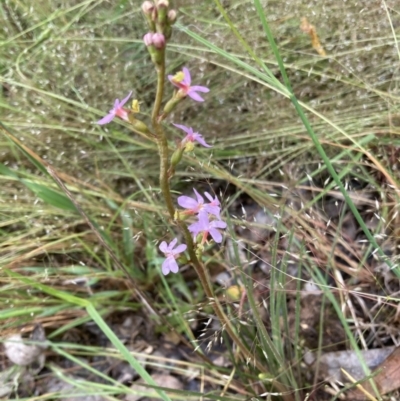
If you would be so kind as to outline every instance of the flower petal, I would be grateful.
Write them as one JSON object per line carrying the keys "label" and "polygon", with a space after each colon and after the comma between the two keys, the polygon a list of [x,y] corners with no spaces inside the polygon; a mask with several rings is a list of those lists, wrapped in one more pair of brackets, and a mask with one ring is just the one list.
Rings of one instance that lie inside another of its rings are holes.
{"label": "flower petal", "polygon": [[168,246],[166,242],[164,241],[163,240],[159,246],[160,251],[164,253],[168,252]]}
{"label": "flower petal", "polygon": [[200,86],[194,85],[196,86],[191,86],[190,89],[191,90],[198,92],[208,93],[210,90],[210,89],[204,86]]}
{"label": "flower petal", "polygon": [[167,259],[168,261],[169,270],[173,273],[178,273],[179,269],[179,267],[176,261],[173,257]]}
{"label": "flower petal", "polygon": [[217,219],[220,219],[220,210],[221,210],[219,206],[215,206],[210,204],[206,204],[205,206],[204,204],[204,210],[208,213],[213,215],[217,217]]}
{"label": "flower petal", "polygon": [[195,92],[190,89],[191,90],[187,91],[187,95],[193,99],[194,100],[200,102],[204,102],[204,99],[199,95]]}
{"label": "flower petal", "polygon": [[120,103],[118,97],[116,100],[115,98],[114,105],[113,109],[110,111],[110,113],[113,112],[119,107]]}
{"label": "flower petal", "polygon": [[191,82],[191,76],[189,71],[188,68],[184,67],[183,68],[182,70],[184,74],[184,78],[182,82],[187,85],[190,86]]}
{"label": "flower petal", "polygon": [[187,249],[187,245],[185,244],[181,244],[177,246],[173,251],[174,255],[177,255],[183,252]]}
{"label": "flower petal", "polygon": [[200,144],[205,147],[212,147],[211,145],[207,144],[202,136],[203,135],[197,134],[194,135],[194,140],[198,142]]}
{"label": "flower petal", "polygon": [[170,263],[169,259],[171,258],[166,258],[162,264],[162,272],[164,275],[168,275],[170,271]]}
{"label": "flower petal", "polygon": [[214,197],[216,198],[212,198],[212,197],[208,192],[204,192],[205,195],[212,204],[218,206],[220,205],[220,203],[217,196]]}
{"label": "flower petal", "polygon": [[212,237],[216,243],[221,243],[222,241],[222,236],[220,232],[215,228],[210,228],[209,232]]}
{"label": "flower petal", "polygon": [[186,209],[193,209],[197,208],[198,204],[193,198],[186,196],[181,196],[179,197],[178,197],[177,201],[179,205],[180,206]]}
{"label": "flower petal", "polygon": [[219,220],[215,220],[211,222],[210,225],[211,228],[218,228],[225,229],[227,226],[226,222]]}
{"label": "flower petal", "polygon": [[205,210],[203,210],[199,212],[198,216],[199,222],[203,225],[204,229],[208,228],[209,224],[210,224],[208,214]]}
{"label": "flower petal", "polygon": [[173,85],[177,86],[176,82],[174,82],[173,78],[175,77],[172,75],[168,75],[168,79]]}
{"label": "flower petal", "polygon": [[168,251],[171,252],[172,252],[174,247],[178,240],[177,238],[174,238],[168,246]]}
{"label": "flower petal", "polygon": [[162,273],[165,275],[169,274],[169,272],[177,273],[179,271],[179,267],[174,257],[172,256],[170,256],[165,259],[162,265]]}
{"label": "flower petal", "polygon": [[175,123],[171,124],[178,128],[182,130],[188,134],[189,135],[193,134],[193,131],[191,127],[187,127],[183,125],[177,124],[173,124]]}
{"label": "flower petal", "polygon": [[204,202],[204,198],[198,193],[196,189],[193,188],[193,190],[196,196],[197,200],[197,201],[199,204],[203,204]]}
{"label": "flower petal", "polygon": [[102,125],[110,123],[113,119],[114,119],[115,115],[114,113],[109,113],[101,119],[97,121],[97,124]]}
{"label": "flower petal", "polygon": [[123,107],[127,101],[128,101],[132,94],[132,90],[119,104],[119,107]]}
{"label": "flower petal", "polygon": [[189,233],[190,231],[194,236],[195,238],[203,229],[203,227],[200,222],[195,222],[188,226]]}

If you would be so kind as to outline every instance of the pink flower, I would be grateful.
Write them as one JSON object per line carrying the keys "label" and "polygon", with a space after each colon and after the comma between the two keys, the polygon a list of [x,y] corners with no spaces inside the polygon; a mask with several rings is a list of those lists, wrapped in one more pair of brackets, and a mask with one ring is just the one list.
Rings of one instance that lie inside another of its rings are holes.
{"label": "pink flower", "polygon": [[201,92],[205,93],[209,92],[209,88],[202,86],[191,86],[191,76],[189,70],[185,67],[183,67],[182,71],[174,76],[168,74],[168,78],[173,85],[179,88],[179,92],[183,97],[188,96],[194,100],[199,102],[203,102],[204,100],[197,92]]}
{"label": "pink flower", "polygon": [[160,243],[159,249],[165,254],[166,258],[162,264],[162,272],[165,276],[170,273],[168,272],[177,273],[179,269],[176,259],[181,255],[179,254],[186,250],[187,246],[184,244],[179,245],[174,249],[177,242],[177,238],[174,238],[169,245],[164,241]]}
{"label": "pink flower", "polygon": [[196,141],[205,147],[211,147],[213,146],[207,144],[203,138],[203,136],[197,132],[193,132],[193,130],[191,127],[187,127],[183,125],[177,124],[172,124],[176,127],[182,130],[187,133],[186,137],[182,140],[182,144],[184,144],[188,142],[194,142]]}
{"label": "pink flower", "polygon": [[97,122],[97,124],[102,125],[110,123],[116,116],[126,121],[129,121],[128,116],[128,111],[123,108],[123,107],[127,101],[128,101],[132,94],[132,92],[130,92],[126,98],[124,98],[120,103],[119,99],[116,99],[114,105],[113,109],[111,109],[107,115]]}
{"label": "pink flower", "polygon": [[206,241],[209,233],[216,243],[222,243],[222,236],[218,229],[218,228],[223,229],[227,227],[226,223],[220,220],[214,220],[210,222],[207,212],[201,212],[198,216],[198,222],[192,224],[188,227],[189,231],[193,234],[195,241],[198,234],[202,233],[203,237],[201,242],[202,244]]}
{"label": "pink flower", "polygon": [[220,219],[220,202],[216,196],[214,200],[209,193],[205,192],[204,194],[210,201],[210,203],[204,203],[204,199],[194,188],[193,190],[196,196],[197,200],[187,196],[182,196],[178,197],[177,201],[179,205],[187,210],[186,214],[198,214],[203,211],[204,211],[217,217],[217,219]]}

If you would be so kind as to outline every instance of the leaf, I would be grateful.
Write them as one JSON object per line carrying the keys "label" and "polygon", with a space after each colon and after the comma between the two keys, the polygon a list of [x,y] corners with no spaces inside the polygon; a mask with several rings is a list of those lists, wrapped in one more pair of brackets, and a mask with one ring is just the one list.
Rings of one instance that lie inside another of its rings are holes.
{"label": "leaf", "polygon": [[14,171],[10,169],[6,166],[4,164],[0,163],[0,174],[4,176],[12,178],[17,179],[19,178],[17,173]]}
{"label": "leaf", "polygon": [[76,211],[74,204],[65,196],[59,192],[53,190],[44,185],[32,182],[28,180],[22,179],[21,182],[28,188],[32,191],[41,199],[46,203],[64,210]]}

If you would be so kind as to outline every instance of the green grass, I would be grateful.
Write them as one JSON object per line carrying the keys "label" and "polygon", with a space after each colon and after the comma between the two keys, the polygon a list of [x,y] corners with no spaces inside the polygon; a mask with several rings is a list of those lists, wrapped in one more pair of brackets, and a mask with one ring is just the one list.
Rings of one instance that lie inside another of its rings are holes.
{"label": "green grass", "polygon": [[[393,306],[399,301],[395,289],[386,283],[398,274],[396,255],[398,232],[398,76],[399,48],[395,28],[399,22],[399,11],[389,5],[332,3],[310,7],[310,2],[297,0],[288,4],[272,0],[266,7],[259,2],[184,2],[167,54],[169,74],[190,66],[194,83],[210,86],[205,103],[181,102],[165,124],[172,150],[178,137],[169,122],[191,125],[215,145],[211,151],[197,148],[185,157],[171,184],[174,192],[189,191],[193,185],[214,189],[224,197],[232,251],[211,246],[203,259],[214,280],[216,294],[243,342],[253,356],[246,364],[222,327],[215,323],[213,311],[191,267],[185,267],[179,275],[162,277],[158,240],[175,236],[176,229],[168,219],[159,189],[157,144],[117,120],[103,128],[93,123],[109,110],[115,98],[123,98],[131,89],[141,102],[141,118],[148,122],[155,93],[156,76],[141,39],[146,30],[138,1],[25,1],[7,0],[0,4],[2,27],[0,35],[0,183],[0,281],[2,340],[23,328],[29,332],[35,324],[42,324],[52,345],[46,374],[83,386],[58,360],[68,360],[94,375],[81,389],[112,398],[133,392],[87,361],[103,352],[130,363],[150,388],[156,386],[150,375],[159,368],[187,381],[195,379],[203,384],[197,391],[156,391],[160,399],[205,399],[244,400],[270,393],[270,399],[303,400],[308,392],[318,399],[335,399],[321,391],[323,378],[306,374],[301,360],[310,344],[303,322],[305,283],[312,281],[322,294],[321,316],[316,326],[316,354],[335,349],[353,349],[362,360],[360,349],[388,346],[394,342],[378,332],[373,335],[367,323],[395,327],[394,306],[378,307],[379,300],[388,299]],[[113,331],[110,321],[114,313],[128,311],[150,317],[156,343],[163,344],[166,334],[175,333],[193,360],[172,364],[170,358],[155,358],[144,369],[139,361],[145,352],[133,352]],[[265,246],[250,236],[266,226],[242,215],[242,206],[258,206],[275,220]],[[63,336],[94,323],[108,340],[109,347],[65,341]],[[328,56],[322,58],[312,48],[310,38],[298,28],[303,15],[315,26]],[[241,287],[242,300],[230,301],[227,289],[215,282],[215,275],[223,270],[231,275],[230,284]],[[205,348],[215,348],[222,343],[228,364],[216,366]],[[344,338],[327,345],[323,339],[327,327],[343,327]],[[349,240],[345,223],[354,222],[358,232]],[[368,302],[371,316],[365,314],[356,297]],[[327,206],[337,200],[339,212],[333,217]],[[212,318],[203,337],[197,332]],[[258,360],[265,371],[256,368]]]}

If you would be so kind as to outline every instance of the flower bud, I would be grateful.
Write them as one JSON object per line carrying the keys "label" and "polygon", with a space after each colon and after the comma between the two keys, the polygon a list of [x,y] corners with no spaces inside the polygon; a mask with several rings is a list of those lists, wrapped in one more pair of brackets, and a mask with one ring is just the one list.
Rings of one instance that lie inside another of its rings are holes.
{"label": "flower bud", "polygon": [[176,106],[182,99],[180,98],[173,97],[168,101],[164,107],[163,112],[163,118],[165,118],[167,114],[169,114]]}
{"label": "flower bud", "polygon": [[160,33],[155,33],[154,35],[153,33],[152,40],[153,44],[156,49],[162,49],[164,48],[166,43],[164,35]]}
{"label": "flower bud", "polygon": [[135,130],[136,130],[146,135],[151,135],[151,133],[149,129],[146,124],[141,121],[136,119],[132,114],[129,114],[128,119],[129,117],[129,122],[131,123]]}
{"label": "flower bud", "polygon": [[143,38],[144,43],[146,46],[150,46],[153,45],[153,33],[149,32],[150,33],[145,34]]}
{"label": "flower bud", "polygon": [[163,62],[164,56],[164,51],[162,50],[165,46],[165,37],[161,34],[154,34],[150,32],[146,34],[143,38],[143,40],[150,54],[152,60],[154,64],[159,65]]}
{"label": "flower bud", "polygon": [[167,16],[169,4],[167,0],[159,0],[157,3],[157,11],[156,28],[157,32],[162,33],[164,33],[164,30],[167,25]]}
{"label": "flower bud", "polygon": [[149,27],[151,31],[155,32],[155,19],[156,11],[157,11],[153,3],[149,1],[145,1],[142,5],[142,10],[147,21]]}
{"label": "flower bud", "polygon": [[166,10],[169,6],[169,1],[167,0],[159,0],[157,3],[157,9],[164,8],[166,8]]}
{"label": "flower bud", "polygon": [[171,157],[171,166],[175,167],[176,166],[178,165],[182,158],[184,148],[177,148],[173,153]]}
{"label": "flower bud", "polygon": [[154,8],[154,4],[153,3],[149,1],[145,1],[142,5],[142,10],[145,15],[151,15],[152,12]]}
{"label": "flower bud", "polygon": [[169,11],[167,16],[168,20],[168,22],[171,26],[172,25],[176,22],[177,18],[177,14],[176,10],[172,9],[170,10]]}

